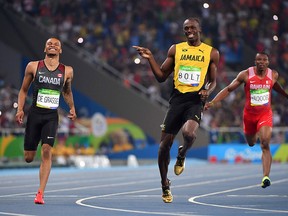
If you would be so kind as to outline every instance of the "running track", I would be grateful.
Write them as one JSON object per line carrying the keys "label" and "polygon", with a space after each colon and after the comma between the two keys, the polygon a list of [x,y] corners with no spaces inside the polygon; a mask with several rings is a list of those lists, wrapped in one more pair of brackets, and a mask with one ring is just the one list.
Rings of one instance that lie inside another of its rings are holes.
{"label": "running track", "polygon": [[143,216],[147,215],[198,216],[218,215],[225,216],[241,216],[245,215],[254,216],[262,215],[273,216],[288,215],[288,164],[273,164],[271,174],[272,185],[265,189],[260,187],[262,172],[261,164],[211,164],[190,160],[185,163],[187,168],[181,176],[175,176],[173,172],[174,161],[171,161],[169,177],[172,182],[173,203],[167,204],[162,202],[158,169],[157,165],[142,166],[135,168],[119,167],[92,169],[60,168],[52,168],[50,177],[45,194],[45,205],[35,205],[33,201],[38,185],[38,169],[0,169],[0,215],[29,216],[33,215],[46,216],[56,216],[60,215],[75,216],[95,215],[104,216]]}

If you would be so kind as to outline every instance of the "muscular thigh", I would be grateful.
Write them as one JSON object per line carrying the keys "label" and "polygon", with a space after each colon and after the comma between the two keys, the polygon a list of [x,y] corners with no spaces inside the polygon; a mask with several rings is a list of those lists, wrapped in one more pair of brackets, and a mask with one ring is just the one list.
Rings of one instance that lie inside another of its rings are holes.
{"label": "muscular thigh", "polygon": [[44,113],[34,113],[32,112],[28,115],[26,128],[25,132],[24,145],[24,150],[35,151],[37,150],[37,147],[40,141],[43,143],[46,143],[52,146],[54,145],[56,133],[58,125],[58,114],[56,113],[42,114]]}
{"label": "muscular thigh", "polygon": [[265,126],[272,127],[273,125],[273,115],[272,110],[268,111],[267,113],[263,113],[263,114],[259,116],[259,119],[257,123],[257,131],[259,131],[261,127]]}
{"label": "muscular thigh", "polygon": [[272,111],[268,111],[270,112],[265,113],[267,112],[258,115],[256,114],[252,114],[244,112],[243,117],[243,121],[244,133],[247,134],[252,135],[258,133],[261,127],[263,126],[267,126],[271,127],[273,126],[273,122],[272,118],[273,116]]}
{"label": "muscular thigh", "polygon": [[177,134],[185,122],[192,119],[200,124],[202,113],[203,107],[201,103],[197,104],[196,104],[188,102],[187,103],[177,104],[170,105],[165,117],[162,129],[163,132],[170,134]]}
{"label": "muscular thigh", "polygon": [[257,133],[257,127],[258,117],[252,114],[251,114],[244,112],[243,117],[243,130],[245,134],[249,135],[253,135]]}
{"label": "muscular thigh", "polygon": [[180,129],[182,124],[181,119],[182,112],[183,112],[179,107],[173,106],[170,105],[166,113],[163,124],[161,125],[162,131],[163,132],[167,134],[172,134],[176,135]]}
{"label": "muscular thigh", "polygon": [[188,104],[186,109],[185,110],[183,118],[184,118],[184,122],[189,121],[187,120],[192,120],[196,121],[200,126],[200,124],[203,114],[203,107],[202,103],[198,103],[200,104]]}
{"label": "muscular thigh", "polygon": [[37,149],[38,144],[40,140],[41,134],[41,127],[42,129],[41,120],[41,116],[38,114],[31,112],[30,112],[27,117],[27,121],[26,126],[24,140],[24,150],[29,151],[36,151]]}
{"label": "muscular thigh", "polygon": [[48,144],[51,146],[53,146],[56,138],[56,134],[58,126],[58,114],[56,113],[52,113],[48,115],[45,115],[43,118],[43,126],[42,130],[41,135],[42,144]]}

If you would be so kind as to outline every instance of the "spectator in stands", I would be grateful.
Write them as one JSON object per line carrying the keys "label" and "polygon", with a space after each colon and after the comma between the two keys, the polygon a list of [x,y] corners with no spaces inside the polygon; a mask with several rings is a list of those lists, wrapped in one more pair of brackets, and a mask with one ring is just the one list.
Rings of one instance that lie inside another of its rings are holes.
{"label": "spectator in stands", "polygon": [[[259,0],[255,1],[240,0],[227,2],[223,0],[209,1],[209,8],[204,8],[200,0],[194,2],[187,0],[176,1],[166,0],[155,0],[146,5],[141,1],[126,0],[96,1],[74,1],[70,0],[60,1],[38,1],[32,0],[25,3],[19,0],[5,1],[18,12],[32,15],[33,19],[47,27],[53,34],[69,41],[91,53],[94,57],[115,67],[121,73],[129,67],[129,72],[123,78],[123,85],[133,87],[134,82],[132,78],[135,74],[134,63],[128,60],[133,59],[134,54],[130,45],[141,44],[153,47],[154,58],[162,62],[166,56],[166,50],[171,44],[179,42],[183,38],[177,33],[182,24],[182,17],[194,14],[205,19],[206,24],[202,30],[203,42],[209,41],[210,45],[221,51],[226,49],[232,51],[234,58],[232,63],[228,57],[229,65],[225,61],[225,56],[232,57],[223,53],[218,67],[217,88],[221,89],[231,81],[229,76],[243,64],[250,65],[243,59],[249,55],[249,50],[260,52],[264,50],[269,54],[270,66],[276,69],[284,79],[283,87],[288,80],[288,76],[285,72],[288,67],[287,45],[288,41],[288,18],[288,6],[287,1],[274,0],[268,1]],[[236,110],[232,112],[231,105],[235,104],[238,105],[242,103],[243,94],[241,91],[233,103],[223,103],[230,115],[234,115],[235,112],[241,115],[241,111],[235,106]],[[171,92],[170,83],[166,82],[160,85],[161,97],[168,101]],[[144,65],[139,76],[147,76],[147,72],[151,72],[150,66]],[[285,107],[280,99],[273,97],[275,109],[280,106]],[[281,109],[281,125],[285,125],[286,113],[285,109]],[[145,79],[138,76],[139,85],[144,85]],[[218,127],[227,126],[227,122],[220,120]],[[229,122],[229,126],[236,126],[238,120]],[[83,38],[83,43],[78,42],[79,37]],[[218,116],[217,109],[214,116]],[[237,40],[232,43],[232,39]]]}

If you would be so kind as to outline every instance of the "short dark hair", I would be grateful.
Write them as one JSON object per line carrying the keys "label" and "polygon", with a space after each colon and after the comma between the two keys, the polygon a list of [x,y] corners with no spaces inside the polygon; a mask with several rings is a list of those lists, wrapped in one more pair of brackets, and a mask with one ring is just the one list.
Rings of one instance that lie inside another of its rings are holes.
{"label": "short dark hair", "polygon": [[187,18],[187,20],[194,21],[196,21],[199,25],[201,28],[201,22],[200,18],[196,17],[191,17]]}
{"label": "short dark hair", "polygon": [[259,51],[261,52],[257,52],[256,55],[258,54],[265,55],[269,58],[269,54],[268,53],[264,51]]}

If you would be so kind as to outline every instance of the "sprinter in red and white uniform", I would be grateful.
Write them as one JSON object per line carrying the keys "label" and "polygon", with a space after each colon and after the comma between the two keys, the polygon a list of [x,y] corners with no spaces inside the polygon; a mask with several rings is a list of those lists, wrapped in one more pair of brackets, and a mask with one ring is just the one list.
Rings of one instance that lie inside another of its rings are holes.
{"label": "sprinter in red and white uniform", "polygon": [[243,128],[246,140],[249,146],[253,147],[259,138],[262,151],[262,156],[263,176],[261,185],[264,189],[271,184],[269,177],[272,160],[270,149],[270,142],[272,133],[273,121],[273,115],[271,107],[271,91],[273,89],[288,99],[288,95],[277,81],[278,77],[278,72],[269,68],[269,56],[265,53],[256,53],[255,66],[249,67],[248,69],[241,71],[233,81],[216,95],[213,100],[205,105],[205,109],[212,107],[216,103],[226,98],[229,94],[231,92],[238,88],[242,84],[244,84],[244,88],[246,99],[243,114]]}

